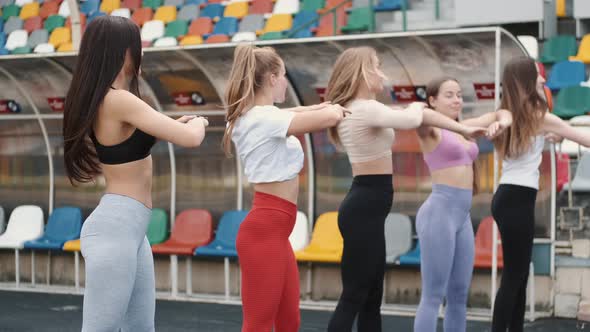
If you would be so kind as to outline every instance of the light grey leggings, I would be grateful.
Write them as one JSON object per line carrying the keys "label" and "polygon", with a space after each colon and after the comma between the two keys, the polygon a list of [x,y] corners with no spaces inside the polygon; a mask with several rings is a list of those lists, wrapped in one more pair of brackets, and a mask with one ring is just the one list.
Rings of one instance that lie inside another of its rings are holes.
{"label": "light grey leggings", "polygon": [[146,233],[152,211],[140,202],[129,197],[113,194],[107,194],[102,197],[98,206],[85,221],[81,234],[81,251],[85,261],[85,288],[83,304],[83,332],[108,332],[129,331],[137,332],[154,331],[155,299],[155,283],[152,251],[146,237]]}
{"label": "light grey leggings", "polygon": [[436,328],[439,308],[444,298],[446,298],[446,308],[444,320],[444,332],[464,332],[466,328],[466,311],[467,299],[472,276],[474,257],[474,237],[470,214],[472,195],[471,190],[435,184],[429,197],[419,210],[417,216],[416,225],[421,251],[421,267],[422,289],[421,298],[414,324],[414,332],[435,332]]}

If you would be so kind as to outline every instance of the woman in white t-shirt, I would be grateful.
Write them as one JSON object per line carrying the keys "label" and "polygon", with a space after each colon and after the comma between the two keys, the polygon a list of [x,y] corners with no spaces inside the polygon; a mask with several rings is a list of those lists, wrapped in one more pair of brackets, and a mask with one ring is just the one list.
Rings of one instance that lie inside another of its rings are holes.
{"label": "woman in white t-shirt", "polygon": [[297,332],[300,324],[299,309],[299,277],[296,261],[288,238],[295,224],[297,210],[298,176],[304,161],[303,151],[298,139],[294,136],[327,128],[338,124],[345,114],[344,108],[326,103],[314,106],[289,109],[279,109],[273,104],[284,102],[287,85],[286,72],[283,61],[273,49],[268,47],[260,48],[248,45],[240,45],[236,48],[225,97],[228,106],[226,118],[228,123],[223,142],[225,151],[229,154],[232,140],[243,164],[248,181],[254,184],[255,193],[251,210],[239,229],[236,244],[242,272],[243,332],[269,332],[273,329],[280,332]]}

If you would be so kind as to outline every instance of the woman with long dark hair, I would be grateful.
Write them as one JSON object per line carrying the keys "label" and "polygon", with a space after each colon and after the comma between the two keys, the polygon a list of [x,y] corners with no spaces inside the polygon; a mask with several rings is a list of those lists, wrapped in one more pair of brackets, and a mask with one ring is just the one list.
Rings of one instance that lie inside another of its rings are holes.
{"label": "woman with long dark hair", "polygon": [[590,146],[590,136],[572,127],[556,116],[547,112],[544,88],[545,79],[539,74],[534,59],[525,56],[512,59],[505,66],[503,75],[501,108],[511,111],[513,120],[512,125],[494,140],[495,147],[503,160],[500,184],[494,195],[491,208],[493,216],[501,234],[504,262],[501,283],[495,301],[492,325],[492,332],[514,332],[523,331],[526,297],[526,290],[533,245],[536,197],[539,185],[539,166],[542,160],[542,153],[546,134],[554,134],[569,139],[585,146]]}
{"label": "woman with long dark hair", "polygon": [[[436,331],[439,308],[444,298],[447,300],[444,320],[444,331],[466,331],[466,309],[468,293],[471,281],[475,251],[474,246],[474,237],[470,214],[473,193],[477,191],[477,170],[475,162],[479,152],[477,144],[447,130],[428,126],[421,126],[417,131],[425,162],[429,169],[432,180],[432,193],[420,208],[416,218],[416,228],[421,246],[421,297],[414,324],[414,332],[432,332]],[[429,107],[452,120],[459,121],[463,106],[462,90],[457,80],[450,77],[443,77],[432,80],[426,87],[427,101]],[[510,112],[503,109],[459,122],[466,125],[488,127],[488,137],[493,138],[511,125],[512,119]]]}
{"label": "woman with long dark hair", "polygon": [[155,285],[153,259],[150,246],[145,235],[151,215],[152,160],[150,151],[157,138],[186,147],[198,147],[204,138],[207,119],[187,115],[175,121],[156,111],[140,99],[138,85],[142,55],[140,32],[136,24],[124,17],[104,16],[93,20],[85,30],[65,104],[63,133],[65,169],[72,184],[90,182],[102,173],[106,182],[106,191],[97,207],[85,221],[81,235],[81,250],[85,260],[86,278],[83,308],[83,331],[154,331]]}

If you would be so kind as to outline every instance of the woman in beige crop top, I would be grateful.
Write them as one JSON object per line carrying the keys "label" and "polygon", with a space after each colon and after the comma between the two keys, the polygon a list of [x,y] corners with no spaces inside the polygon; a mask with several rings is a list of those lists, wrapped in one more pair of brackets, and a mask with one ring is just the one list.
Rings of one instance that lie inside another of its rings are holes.
{"label": "woman in beige crop top", "polygon": [[345,50],[336,61],[328,86],[326,99],[345,106],[351,113],[336,127],[330,129],[330,138],[347,152],[352,168],[354,179],[350,190],[339,208],[338,225],[344,240],[344,246],[341,265],[343,289],[338,305],[330,321],[328,328],[329,332],[350,332],[354,321],[358,315],[358,332],[380,332],[381,328],[380,305],[382,300],[385,257],[384,225],[393,201],[391,148],[394,140],[394,129],[412,129],[424,125],[439,127],[457,132],[467,137],[472,137],[485,133],[485,128],[470,127],[452,120],[441,114],[425,107],[423,103],[413,103],[404,110],[395,110],[376,101],[376,97],[383,89],[385,76],[380,69],[379,60],[374,49],[367,47],[358,47]]}

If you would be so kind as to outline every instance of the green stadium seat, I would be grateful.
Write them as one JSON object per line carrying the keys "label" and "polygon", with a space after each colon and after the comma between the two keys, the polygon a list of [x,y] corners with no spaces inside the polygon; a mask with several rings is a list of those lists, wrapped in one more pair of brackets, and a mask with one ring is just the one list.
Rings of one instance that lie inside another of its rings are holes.
{"label": "green stadium seat", "polygon": [[586,114],[590,109],[590,88],[582,86],[572,86],[560,90],[554,109],[553,113],[563,119],[569,119],[573,117]]}

